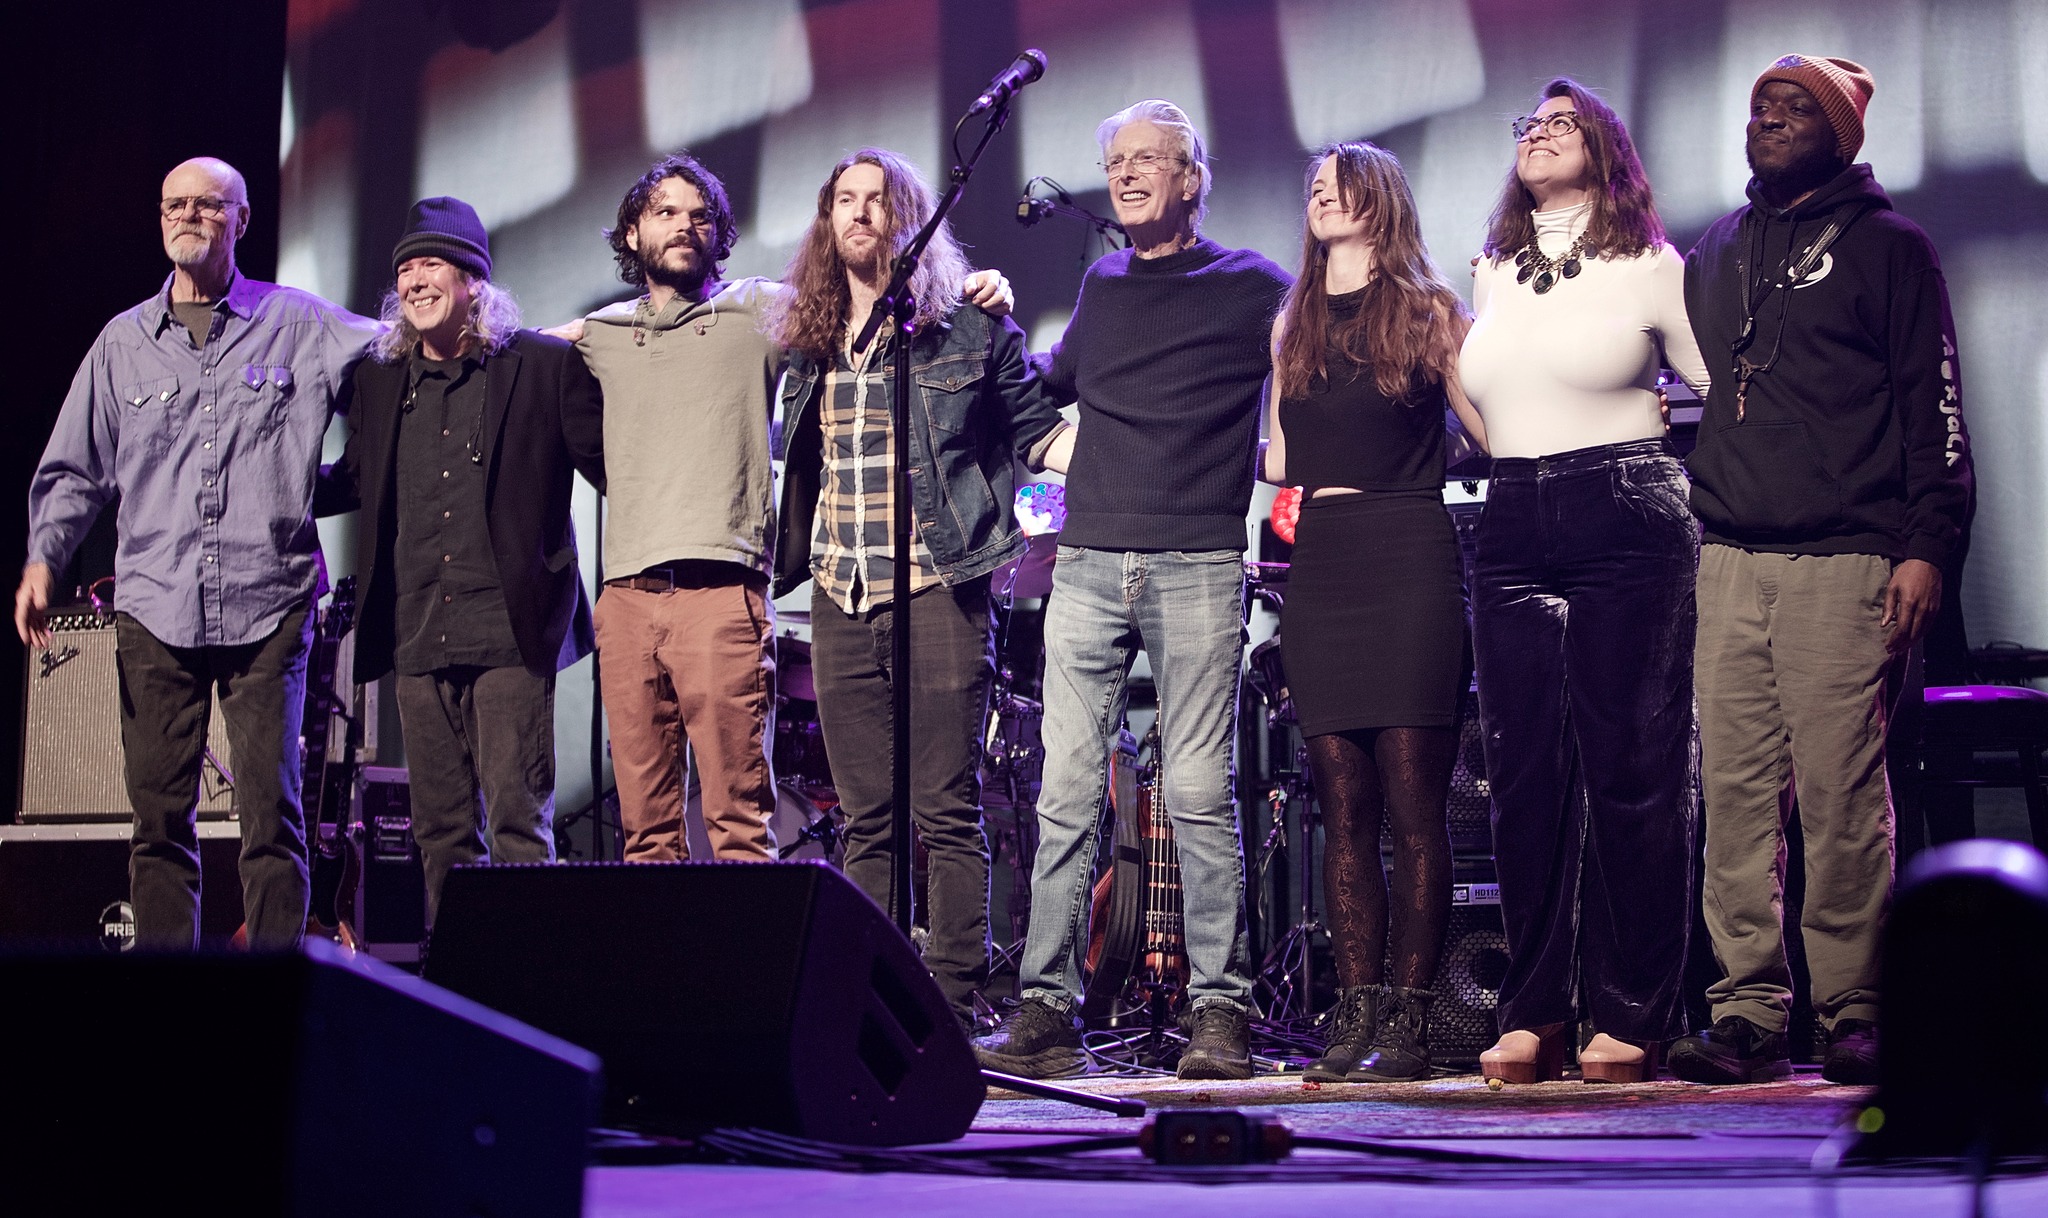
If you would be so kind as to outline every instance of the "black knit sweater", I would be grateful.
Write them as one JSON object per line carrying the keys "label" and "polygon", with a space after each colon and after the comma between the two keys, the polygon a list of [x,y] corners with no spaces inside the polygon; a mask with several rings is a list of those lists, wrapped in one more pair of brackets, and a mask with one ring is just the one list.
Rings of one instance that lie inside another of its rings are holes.
{"label": "black knit sweater", "polygon": [[1291,280],[1284,270],[1253,251],[1230,250],[1206,239],[1170,256],[1138,260],[1129,250],[1106,255],[1088,270],[1063,341],[1052,351],[1045,374],[1053,389],[1079,401],[1081,424],[1067,480],[1064,544],[1111,550],[1211,550],[1244,548],[1246,515],[1252,490],[1261,388],[1270,370],[1270,326]]}

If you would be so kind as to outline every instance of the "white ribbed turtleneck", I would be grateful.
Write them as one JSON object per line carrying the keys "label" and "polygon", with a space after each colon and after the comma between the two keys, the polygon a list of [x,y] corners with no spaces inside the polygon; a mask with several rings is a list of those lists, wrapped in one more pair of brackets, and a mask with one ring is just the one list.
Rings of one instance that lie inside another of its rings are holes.
{"label": "white ribbed turtleneck", "polygon": [[[1459,367],[1462,386],[1484,418],[1493,456],[1532,457],[1659,436],[1664,432],[1655,394],[1656,371],[1667,362],[1689,386],[1704,397],[1708,375],[1684,310],[1684,262],[1672,246],[1662,245],[1635,258],[1581,258],[1582,272],[1538,296],[1531,284],[1516,283],[1517,269],[1511,257],[1497,264],[1483,258],[1476,269],[1474,300],[1476,320],[1464,344]],[[1539,250],[1552,259],[1564,253],[1589,222],[1591,203],[1533,214]]]}

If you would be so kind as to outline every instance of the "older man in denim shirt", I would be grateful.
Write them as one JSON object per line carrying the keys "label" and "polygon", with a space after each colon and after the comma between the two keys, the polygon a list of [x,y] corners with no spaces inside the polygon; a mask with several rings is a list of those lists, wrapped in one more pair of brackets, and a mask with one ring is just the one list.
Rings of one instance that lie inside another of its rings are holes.
{"label": "older man in denim shirt", "polygon": [[235,764],[245,916],[252,948],[288,948],[301,937],[308,907],[307,851],[300,797],[299,742],[311,608],[318,576],[318,540],[309,506],[336,390],[376,333],[375,324],[304,292],[243,278],[233,252],[250,219],[245,182],[226,162],[200,157],[177,166],[164,181],[159,212],[172,274],[157,295],[112,319],[89,351],[76,376],[31,486],[27,559],[16,602],[16,626],[24,642],[45,647],[54,582],[103,508],[118,498],[116,625],[126,783],[135,817],[130,876],[139,947],[189,948],[197,944],[200,880],[195,817],[211,697],[217,690]]}

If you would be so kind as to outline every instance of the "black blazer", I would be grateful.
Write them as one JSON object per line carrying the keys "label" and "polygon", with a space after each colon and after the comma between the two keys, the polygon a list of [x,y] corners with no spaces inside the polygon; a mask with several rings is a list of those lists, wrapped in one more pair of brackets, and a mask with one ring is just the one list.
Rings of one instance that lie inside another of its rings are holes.
{"label": "black blazer", "polygon": [[[590,608],[581,580],[569,511],[573,472],[580,472],[603,492],[601,391],[571,343],[525,329],[488,360],[484,434],[487,524],[515,638],[527,669],[537,674],[553,674],[593,650]],[[315,513],[323,517],[361,508],[356,557],[358,604],[355,676],[365,682],[392,672],[395,647],[396,440],[409,362],[386,364],[368,358],[357,365],[341,397],[351,425],[343,458],[323,470],[315,495]]]}

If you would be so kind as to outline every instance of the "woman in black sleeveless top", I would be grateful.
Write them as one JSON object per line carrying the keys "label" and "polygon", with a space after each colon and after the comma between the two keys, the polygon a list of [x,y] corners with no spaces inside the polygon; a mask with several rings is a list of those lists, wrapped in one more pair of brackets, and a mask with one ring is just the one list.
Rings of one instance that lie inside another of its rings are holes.
{"label": "woman in black sleeveless top", "polygon": [[[1450,911],[1450,848],[1445,815],[1463,667],[1463,588],[1455,534],[1442,500],[1447,408],[1483,443],[1480,420],[1456,385],[1456,361],[1469,316],[1424,250],[1407,181],[1396,158],[1368,142],[1327,147],[1311,164],[1302,268],[1275,327],[1275,377],[1264,475],[1305,489],[1282,620],[1282,655],[1310,760],[1326,838],[1324,885],[1341,992],[1324,1055],[1306,1074],[1312,1080],[1391,1081],[1429,1076],[1425,1015]],[[1380,850],[1383,817],[1394,843],[1391,902]]]}

